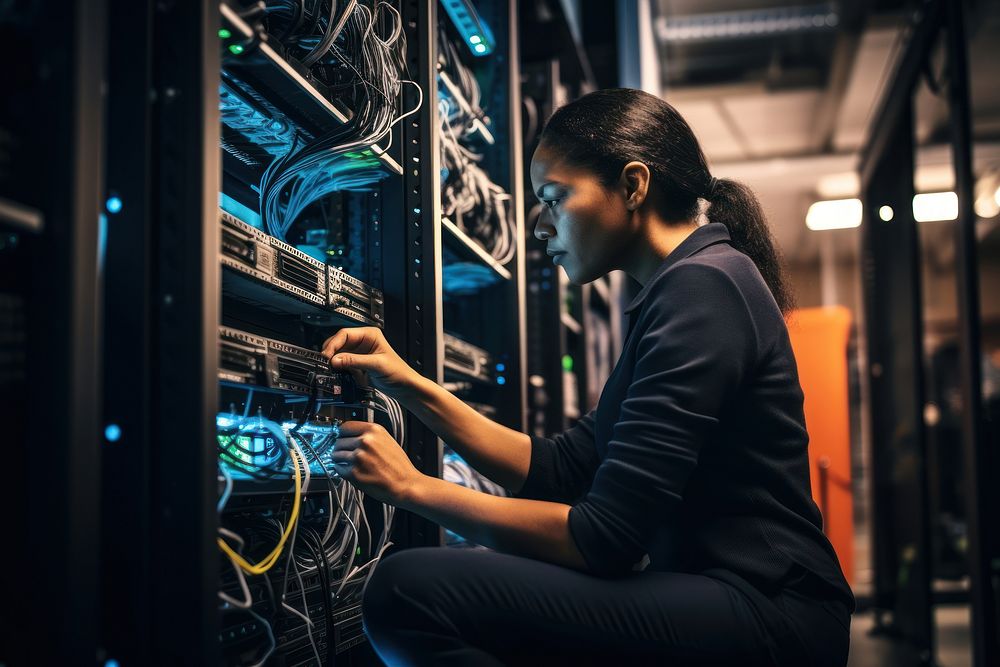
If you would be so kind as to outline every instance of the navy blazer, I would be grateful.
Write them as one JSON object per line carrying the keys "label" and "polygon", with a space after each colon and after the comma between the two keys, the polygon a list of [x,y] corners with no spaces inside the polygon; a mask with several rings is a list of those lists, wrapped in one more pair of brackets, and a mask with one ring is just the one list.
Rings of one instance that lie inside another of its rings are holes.
{"label": "navy blazer", "polygon": [[571,534],[592,573],[608,576],[629,573],[648,555],[650,570],[682,572],[725,572],[767,594],[806,582],[811,593],[854,606],[853,596],[822,528],[821,514],[811,497],[803,396],[784,318],[757,268],[747,256],[732,247],[726,226],[711,222],[690,234],[666,259],[628,307],[630,326],[620,359],[608,379],[596,409],[555,438],[532,438],[531,465],[520,496],[573,504],[569,517]]}

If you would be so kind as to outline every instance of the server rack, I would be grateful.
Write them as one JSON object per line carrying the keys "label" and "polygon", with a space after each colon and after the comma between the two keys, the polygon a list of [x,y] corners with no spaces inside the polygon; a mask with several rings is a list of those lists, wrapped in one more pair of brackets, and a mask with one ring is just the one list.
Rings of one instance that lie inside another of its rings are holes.
{"label": "server rack", "polygon": [[[479,131],[458,141],[481,157],[479,167],[509,198],[506,210],[512,229],[510,257],[496,259],[470,227],[446,216],[441,217],[442,250],[443,328],[449,335],[447,349],[441,351],[447,365],[440,381],[470,386],[462,393],[470,402],[495,406],[497,419],[509,427],[524,431],[526,410],[525,385],[525,313],[524,292],[525,276],[522,195],[522,162],[517,15],[517,3],[491,0],[464,5],[479,16],[472,21],[487,28],[494,41],[492,52],[477,57],[470,36],[457,29],[456,22],[442,16],[435,42],[438,69],[436,89],[444,104],[464,106],[472,105],[452,79],[442,57],[447,49],[471,72],[483,93],[482,107],[486,115]],[[451,342],[455,338],[482,349],[489,359],[485,375],[463,372]],[[471,285],[455,277],[457,269],[460,277],[466,270],[489,276]],[[444,137],[438,133],[433,151],[439,154]],[[438,118],[444,128],[448,120]]]}
{"label": "server rack", "polygon": [[554,266],[545,252],[545,244],[534,237],[533,229],[544,208],[533,197],[528,170],[543,124],[555,109],[577,97],[597,88],[587,55],[573,35],[561,6],[553,5],[542,11],[527,11],[521,14],[521,28],[525,34],[525,52],[522,58],[522,84],[524,124],[525,195],[528,327],[529,429],[534,435],[548,436],[561,432],[596,405],[601,391],[621,348],[621,331],[616,325],[621,316],[620,282],[610,275],[583,286],[571,285],[564,271]]}
{"label": "server rack", "polygon": [[[245,416],[289,406],[265,391],[241,395],[241,376],[287,390],[294,382],[234,371],[229,362],[255,356],[262,368],[273,362],[271,349],[309,364],[308,353],[344,320],[310,297],[308,280],[317,264],[301,252],[308,238],[282,243],[255,228],[248,184],[256,177],[267,141],[245,142],[229,121],[231,96],[248,98],[253,111],[279,119],[272,135],[293,124],[312,137],[354,113],[284,52],[280,40],[262,39],[254,4],[240,2],[160,3],[111,0],[107,21],[112,36],[107,73],[109,93],[106,193],[109,208],[105,364],[108,383],[102,412],[114,444],[104,452],[100,655],[117,661],[213,664],[233,657],[261,658],[242,635],[263,636],[255,618],[220,617],[217,590],[233,585],[217,546],[219,414],[232,405]],[[502,81],[491,101],[499,147],[483,158],[491,174],[510,194],[517,242],[512,260],[498,266],[478,244],[441,219],[440,120],[434,98],[439,83],[438,30],[444,18],[437,0],[405,0],[398,5],[407,42],[406,66],[428,102],[398,124],[392,148],[359,148],[359,159],[376,162],[388,174],[369,192],[332,195],[324,212],[351,231],[338,265],[383,292],[385,337],[417,371],[440,383],[454,378],[445,368],[445,322],[494,356],[491,380],[475,398],[494,407],[498,418],[516,428],[524,428],[524,277],[518,99],[516,6],[505,2],[476,4],[496,31],[494,70]],[[283,516],[291,502],[288,480],[263,483],[235,481],[222,525],[258,512]],[[505,277],[488,299],[445,300],[445,255],[476,261]],[[350,649],[360,631],[356,610],[335,609],[335,637],[319,637],[319,651],[334,651],[340,665],[363,661],[366,653]],[[442,443],[412,417],[407,417],[407,453],[423,473],[441,475]],[[439,528],[416,517],[400,516],[393,531],[393,541],[402,547],[441,544]],[[399,112],[418,106],[416,87],[403,86]],[[251,268],[220,258],[220,235],[224,232],[222,253],[252,255]],[[292,629],[278,651],[293,663],[310,655],[290,652]],[[506,314],[504,328],[485,326],[498,311]],[[370,413],[352,408],[346,418],[370,418]],[[332,286],[332,272],[317,280]],[[279,277],[282,262],[293,268]],[[220,353],[220,324],[226,343]]]}
{"label": "server rack", "polygon": [[0,632],[0,662],[7,664],[69,664],[96,656],[98,624],[92,612],[97,601],[100,459],[99,394],[101,383],[97,287],[102,279],[98,249],[103,175],[90,167],[102,160],[101,60],[104,54],[104,2],[63,1],[6,6],[0,14],[0,47],[7,62],[0,99],[0,367],[0,412],[4,424],[6,477],[0,495],[10,520],[0,565],[0,587],[11,604]]}
{"label": "server rack", "polygon": [[[438,380],[477,411],[516,430],[526,430],[526,336],[525,271],[520,114],[518,2],[497,0],[473,2],[445,0],[438,7],[440,16],[434,42],[437,86],[437,129],[432,152],[441,156],[440,206],[442,311],[442,372]],[[503,490],[474,471],[442,442],[439,462],[445,478],[487,492],[504,494]],[[490,215],[507,234],[483,236],[480,220]],[[474,178],[471,184],[455,179],[456,164],[467,163]],[[441,530],[440,541],[447,545],[466,546],[461,537]]]}
{"label": "server rack", "polygon": [[[976,270],[967,58],[962,3],[926,2],[913,13],[909,38],[885,95],[878,108],[860,166],[864,205],[863,271],[872,420],[874,596],[878,629],[892,631],[916,648],[923,665],[935,661],[931,552],[930,548],[926,438],[922,408],[925,397],[916,234],[911,208],[913,193],[913,95],[937,39],[944,37],[948,85],[949,121],[959,203],[959,220],[955,227],[961,385],[963,408],[962,439],[966,480],[973,663],[977,665],[995,664],[1000,651],[996,578],[999,547],[986,517],[996,505],[996,495],[984,481],[997,466],[984,437],[979,349],[978,275]],[[879,212],[889,206],[891,224]],[[882,614],[891,610],[891,623],[884,624]],[[900,459],[909,463],[899,470]]]}

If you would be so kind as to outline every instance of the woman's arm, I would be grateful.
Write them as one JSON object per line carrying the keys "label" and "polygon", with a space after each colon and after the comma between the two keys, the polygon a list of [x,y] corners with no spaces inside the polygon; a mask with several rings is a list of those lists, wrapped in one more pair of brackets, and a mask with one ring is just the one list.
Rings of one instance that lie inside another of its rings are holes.
{"label": "woman's arm", "polygon": [[568,519],[570,506],[551,502],[494,496],[463,487],[441,479],[423,476],[400,501],[399,506],[422,516],[476,543],[505,552],[524,556],[586,571],[586,565],[570,533]]}
{"label": "woman's arm", "polygon": [[531,442],[528,436],[496,423],[478,413],[442,387],[418,374],[398,356],[385,339],[381,330],[371,327],[342,329],[324,343],[323,354],[330,359],[333,369],[345,371],[365,371],[374,385],[397,400],[482,474],[511,491],[518,492],[524,484],[531,463]]}
{"label": "woman's arm", "polygon": [[531,460],[531,444],[529,436],[492,421],[467,405],[442,387],[422,376],[416,374],[409,388],[396,394],[401,404],[450,446],[477,471],[514,493],[521,489],[527,476]]}
{"label": "woman's arm", "polygon": [[416,513],[477,543],[500,550],[583,570],[587,568],[569,530],[569,505],[550,502],[491,496],[436,478],[424,475],[415,470],[405,453],[381,426],[366,422],[343,422],[332,457],[337,472],[371,497]]}

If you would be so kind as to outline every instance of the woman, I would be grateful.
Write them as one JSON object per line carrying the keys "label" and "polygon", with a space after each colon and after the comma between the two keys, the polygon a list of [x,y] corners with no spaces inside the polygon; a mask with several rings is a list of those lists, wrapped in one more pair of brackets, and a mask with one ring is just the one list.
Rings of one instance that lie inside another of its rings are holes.
{"label": "woman", "polygon": [[[323,347],[334,368],[366,370],[379,387],[395,397],[479,471],[514,492],[513,499],[488,496],[418,473],[383,428],[356,422],[345,424],[334,455],[340,473],[367,493],[427,518],[496,551],[412,549],[387,558],[375,571],[364,600],[365,625],[375,648],[387,664],[548,664],[845,665],[853,598],[810,496],[803,398],[783,316],[792,303],[766,223],[753,193],[735,182],[714,179],[690,127],[668,103],[640,91],[621,89],[594,92],[554,112],[530,165],[533,188],[546,207],[533,232],[574,283],[585,283],[619,268],[644,285],[627,310],[631,322],[623,351],[595,410],[553,439],[533,438],[492,422],[405,365],[375,329],[342,330]],[[708,201],[707,224],[698,226],[701,201]]]}

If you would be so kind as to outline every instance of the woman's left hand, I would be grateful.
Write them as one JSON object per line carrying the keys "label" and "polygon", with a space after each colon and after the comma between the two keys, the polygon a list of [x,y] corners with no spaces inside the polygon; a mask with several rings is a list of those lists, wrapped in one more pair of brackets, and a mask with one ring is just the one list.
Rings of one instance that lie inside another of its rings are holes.
{"label": "woman's left hand", "polygon": [[345,421],[340,426],[340,433],[331,456],[336,472],[370,497],[387,504],[398,505],[405,501],[407,496],[423,477],[414,467],[401,447],[380,424],[361,421]]}

